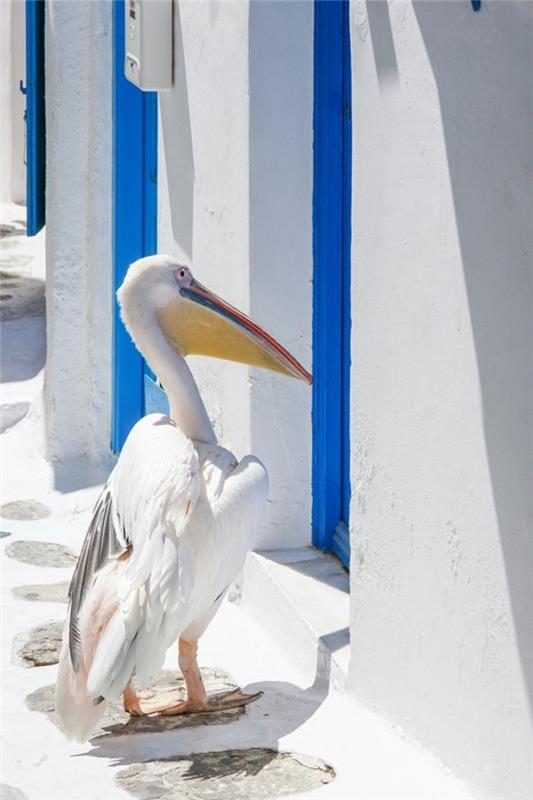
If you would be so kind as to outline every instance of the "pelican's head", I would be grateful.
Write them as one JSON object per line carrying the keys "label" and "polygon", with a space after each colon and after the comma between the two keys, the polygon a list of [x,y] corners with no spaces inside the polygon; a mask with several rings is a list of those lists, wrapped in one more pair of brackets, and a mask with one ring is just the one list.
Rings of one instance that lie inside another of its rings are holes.
{"label": "pelican's head", "polygon": [[142,351],[142,332],[150,325],[157,324],[179,355],[206,355],[273,370],[312,383],[312,377],[305,369],[284,347],[252,320],[203,286],[194,278],[189,267],[178,263],[171,256],[158,255],[143,258],[131,264],[117,295],[125,325],[138,347]]}

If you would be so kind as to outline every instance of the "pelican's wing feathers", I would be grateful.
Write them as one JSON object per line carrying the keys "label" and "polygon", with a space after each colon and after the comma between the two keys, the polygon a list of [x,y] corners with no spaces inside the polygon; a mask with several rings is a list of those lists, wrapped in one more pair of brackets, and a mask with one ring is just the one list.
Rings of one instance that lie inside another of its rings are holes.
{"label": "pelican's wing feathers", "polygon": [[220,446],[211,444],[196,444],[200,459],[203,484],[210,521],[208,526],[202,525],[202,518],[194,521],[194,536],[196,544],[193,556],[193,566],[201,576],[201,581],[196,582],[193,602],[190,608],[188,638],[199,638],[209,623],[226,591],[242,569],[247,554],[254,546],[259,522],[268,494],[268,476],[265,468],[259,459],[251,455],[245,456],[237,463],[234,455]]}
{"label": "pelican's wing feathers", "polygon": [[75,671],[79,671],[81,654],[81,637],[79,627],[79,618],[80,610],[96,573],[111,559],[117,557],[127,550],[131,543],[123,531],[117,530],[116,515],[114,513],[112,497],[108,484],[106,484],[94,507],[93,514],[73,576],[69,589],[69,648],[71,661]]}
{"label": "pelican's wing feathers", "polygon": [[[87,597],[86,614],[91,615],[91,605],[101,601],[87,596],[97,575],[109,564],[128,549],[129,555],[118,585],[118,597],[120,609],[99,642],[91,669],[90,682],[100,695],[114,683],[118,673],[127,668],[125,657],[143,627],[144,633],[163,624],[164,612],[187,593],[191,570],[179,563],[178,542],[194,508],[200,489],[200,473],[197,453],[192,443],[168,417],[152,413],[135,425],[127,439],[119,459],[96,505],[70,588],[69,646],[72,664],[75,670],[79,670],[81,649],[80,632],[80,617],[84,614],[82,606]],[[121,624],[121,636],[111,629]],[[82,624],[81,631],[91,626]]]}

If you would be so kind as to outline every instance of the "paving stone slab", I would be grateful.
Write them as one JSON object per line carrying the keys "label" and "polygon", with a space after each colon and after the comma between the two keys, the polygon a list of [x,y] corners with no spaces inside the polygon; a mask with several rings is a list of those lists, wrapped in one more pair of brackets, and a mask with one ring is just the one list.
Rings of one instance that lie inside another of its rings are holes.
{"label": "paving stone slab", "polygon": [[41,279],[14,271],[28,265],[31,261],[31,256],[7,254],[3,259],[3,263],[9,271],[0,271],[0,321],[8,320],[31,316],[42,316],[45,312],[45,282]]}
{"label": "paving stone slab", "polygon": [[7,546],[5,551],[7,556],[25,563],[45,567],[53,567],[64,568],[73,567],[77,561],[77,556],[72,550],[60,544],[51,542],[33,541],[18,540],[11,543]]}
{"label": "paving stone slab", "polygon": [[64,624],[64,621],[52,621],[36,627],[16,637],[14,645],[15,659],[27,667],[33,667],[46,666],[58,663]]}
{"label": "paving stone slab", "polygon": [[0,433],[3,433],[18,424],[27,414],[30,407],[30,403],[26,401],[19,401],[21,402],[7,403],[0,405]]}
{"label": "paving stone slab", "polygon": [[[31,265],[34,259],[31,255],[19,254],[14,254],[13,252],[9,252],[2,260],[2,266],[7,267],[9,270],[0,272],[0,281],[4,280],[9,282],[15,282],[20,277],[16,270],[20,270],[20,275],[31,276],[31,266],[29,270],[25,269]],[[2,248],[5,250],[11,251],[15,248],[9,247]],[[16,243],[8,243],[13,244],[16,246]]]}
{"label": "paving stone slab", "polygon": [[[180,715],[172,717],[149,715],[138,717],[131,717],[124,711],[121,699],[106,704],[103,717],[92,738],[92,742],[107,736],[119,736],[172,731],[177,728],[224,724],[236,720],[246,713],[245,706],[216,712]],[[46,685],[27,696],[26,703],[30,710],[45,713],[54,724],[61,729],[60,721],[54,710],[54,701],[55,685]],[[226,671],[216,668],[202,668],[201,672],[208,694],[213,695],[238,688],[235,682]],[[165,670],[147,694],[176,691],[176,701],[185,695],[185,686],[182,676],[177,672]]]}
{"label": "paving stone slab", "polygon": [[26,232],[26,224],[22,221],[13,220],[11,223],[0,223],[0,240],[6,237],[15,236],[24,236]]}
{"label": "paving stone slab", "polygon": [[28,800],[26,795],[19,789],[15,787],[5,784],[0,784],[0,800]]}
{"label": "paving stone slab", "polygon": [[193,754],[146,762],[128,767],[118,773],[116,779],[119,785],[139,800],[227,800],[268,800],[301,792],[314,790],[332,781],[335,776],[333,768],[320,760],[265,748],[239,749]]}
{"label": "paving stone slab", "polygon": [[15,595],[29,601],[56,602],[67,603],[68,597],[69,581],[50,584],[33,584],[14,587],[12,590]]}
{"label": "paving stone slab", "polygon": [[22,499],[3,504],[0,508],[0,516],[9,519],[24,521],[30,521],[43,519],[51,515],[50,509],[42,503],[29,499]]}

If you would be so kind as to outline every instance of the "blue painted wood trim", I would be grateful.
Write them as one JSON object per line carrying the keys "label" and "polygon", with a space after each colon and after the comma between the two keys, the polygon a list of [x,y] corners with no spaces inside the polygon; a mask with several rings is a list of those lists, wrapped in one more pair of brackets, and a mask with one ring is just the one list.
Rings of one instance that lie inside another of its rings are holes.
{"label": "blue painted wood trim", "polygon": [[144,414],[154,413],[156,412],[167,415],[170,415],[168,398],[164,389],[160,386],[149,368],[146,368],[144,379]]}
{"label": "blue painted wood trim", "polygon": [[149,374],[145,374],[144,379],[144,392],[145,414],[156,412],[159,412],[166,415],[170,414],[168,398],[165,392]]}
{"label": "blue painted wood trim", "polygon": [[[124,78],[124,0],[113,2],[114,41],[113,76],[113,245],[114,262],[113,283],[115,291],[120,285],[130,263],[138,258],[155,252],[157,247],[157,96],[153,93],[143,93]],[[113,415],[111,446],[114,452],[119,452],[131,428],[144,414],[144,385],[145,365],[123,325],[115,298],[114,313]]]}
{"label": "blue painted wood trim", "polygon": [[[157,186],[158,151],[157,147],[158,133],[158,111],[157,96],[156,92],[144,93],[144,216],[143,220],[144,224],[145,255],[157,252],[157,205],[158,201]],[[143,402],[143,414],[158,412],[169,415],[169,405],[166,393],[158,384],[155,375],[144,361]]]}
{"label": "blue painted wood trim", "polygon": [[[351,178],[351,138],[349,69],[349,53],[345,49],[349,40],[348,3],[336,0],[324,1],[315,3],[314,45],[314,165],[313,220],[314,286],[313,297],[313,477],[313,544],[324,550],[332,550],[334,532],[349,502],[349,430],[348,426],[349,388],[349,280],[351,207],[349,189]],[[344,551],[344,564],[348,556]]]}
{"label": "blue painted wood trim", "polygon": [[337,556],[344,566],[348,567],[350,559],[349,529],[346,523],[342,520],[338,522],[338,523],[333,532],[331,542],[331,551]]}
{"label": "blue painted wood trim", "polygon": [[26,110],[25,114],[26,130],[26,181],[27,235],[32,236],[38,233],[45,223],[46,156],[45,81],[44,54],[45,46],[44,39],[45,7],[44,0],[26,0],[25,9],[26,65],[26,87],[21,89],[26,94]]}
{"label": "blue painted wood trim", "polygon": [[[343,180],[342,257],[342,290],[343,294],[342,307],[342,326],[343,330],[342,349],[342,434],[341,519],[348,522],[351,495],[350,476],[350,381],[351,359],[351,232],[352,210],[352,100],[350,26],[349,19],[350,3],[346,1],[343,5],[343,142],[342,169]],[[349,537],[346,525],[347,545],[349,554]]]}

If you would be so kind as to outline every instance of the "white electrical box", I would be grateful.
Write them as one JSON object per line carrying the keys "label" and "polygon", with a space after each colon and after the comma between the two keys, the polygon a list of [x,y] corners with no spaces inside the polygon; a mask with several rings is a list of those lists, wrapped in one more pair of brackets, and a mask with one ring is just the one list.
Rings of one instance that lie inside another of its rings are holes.
{"label": "white electrical box", "polygon": [[126,78],[142,90],[147,91],[158,91],[171,89],[173,81],[173,0],[125,0],[125,63],[124,68]]}

